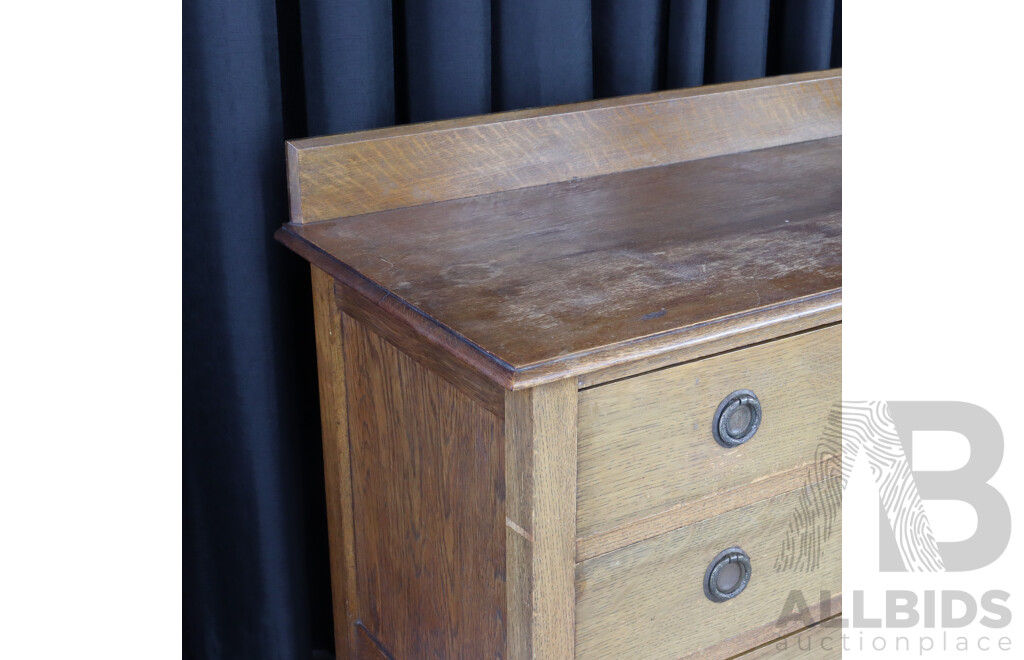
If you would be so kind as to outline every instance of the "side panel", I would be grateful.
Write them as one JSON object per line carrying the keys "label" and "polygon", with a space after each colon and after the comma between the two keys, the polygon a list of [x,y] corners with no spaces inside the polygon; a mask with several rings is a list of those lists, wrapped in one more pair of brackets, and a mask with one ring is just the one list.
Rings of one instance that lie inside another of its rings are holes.
{"label": "side panel", "polygon": [[353,545],[353,514],[346,395],[345,368],[342,340],[341,313],[336,302],[334,278],[312,265],[311,270],[313,290],[318,370],[329,538],[336,655],[339,659],[353,656],[355,652],[355,576]]}
{"label": "side panel", "polygon": [[354,535],[358,620],[393,658],[504,657],[505,644],[504,428],[501,420],[447,380],[432,372],[353,318],[342,313],[355,524]]}

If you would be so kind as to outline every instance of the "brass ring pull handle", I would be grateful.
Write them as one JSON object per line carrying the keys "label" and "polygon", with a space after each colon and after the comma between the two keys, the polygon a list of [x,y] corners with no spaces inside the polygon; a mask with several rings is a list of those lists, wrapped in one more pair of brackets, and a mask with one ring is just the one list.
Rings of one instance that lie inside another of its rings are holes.
{"label": "brass ring pull handle", "polygon": [[732,547],[723,551],[712,560],[707,569],[704,581],[704,590],[706,597],[714,602],[723,602],[737,596],[746,588],[751,576],[751,565],[749,556],[739,547]]}
{"label": "brass ring pull handle", "polygon": [[743,444],[752,438],[759,428],[762,418],[762,412],[761,405],[756,395],[751,390],[738,390],[725,398],[718,407],[713,420],[712,431],[715,440],[723,447],[730,448]]}

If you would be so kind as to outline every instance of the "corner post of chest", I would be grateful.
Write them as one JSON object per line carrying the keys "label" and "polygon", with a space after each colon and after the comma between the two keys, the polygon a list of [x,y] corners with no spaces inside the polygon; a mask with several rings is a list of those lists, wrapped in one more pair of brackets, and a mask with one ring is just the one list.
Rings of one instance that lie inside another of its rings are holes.
{"label": "corner post of chest", "polygon": [[575,608],[575,572],[578,393],[575,377],[527,388],[506,394],[505,437],[506,513],[506,596],[508,623],[508,658],[574,658]]}

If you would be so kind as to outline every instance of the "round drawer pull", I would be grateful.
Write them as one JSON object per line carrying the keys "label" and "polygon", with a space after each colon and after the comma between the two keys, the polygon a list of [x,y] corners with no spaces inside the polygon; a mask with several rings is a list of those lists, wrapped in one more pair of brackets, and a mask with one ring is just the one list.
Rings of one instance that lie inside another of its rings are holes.
{"label": "round drawer pull", "polygon": [[740,547],[731,547],[718,554],[709,565],[706,571],[704,582],[704,591],[707,598],[715,602],[723,602],[737,596],[746,588],[751,576],[751,566],[749,557]]}
{"label": "round drawer pull", "polygon": [[725,398],[717,408],[713,421],[712,430],[714,438],[722,447],[731,448],[744,443],[754,436],[760,425],[762,418],[762,412],[760,403],[756,395],[751,390],[738,390]]}

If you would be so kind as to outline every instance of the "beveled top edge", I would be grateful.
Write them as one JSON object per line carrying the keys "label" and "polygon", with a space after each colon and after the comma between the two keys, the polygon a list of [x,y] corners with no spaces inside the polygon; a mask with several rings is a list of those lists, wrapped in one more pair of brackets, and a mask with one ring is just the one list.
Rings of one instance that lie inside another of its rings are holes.
{"label": "beveled top edge", "polygon": [[[745,344],[742,337],[757,334],[757,341],[769,340],[842,321],[842,292],[840,288],[773,306],[724,317],[654,335],[632,339],[531,364],[518,366],[507,363],[438,320],[415,308],[339,261],[294,231],[287,223],[275,232],[276,240],[331,275],[376,306],[384,316],[395,318],[406,325],[424,341],[481,374],[497,386],[509,391],[525,389],[568,378],[577,378],[582,386],[593,386],[613,379],[601,374],[627,364],[660,357],[672,364],[692,361]],[[626,375],[635,375],[655,369],[659,366],[639,367]]]}

